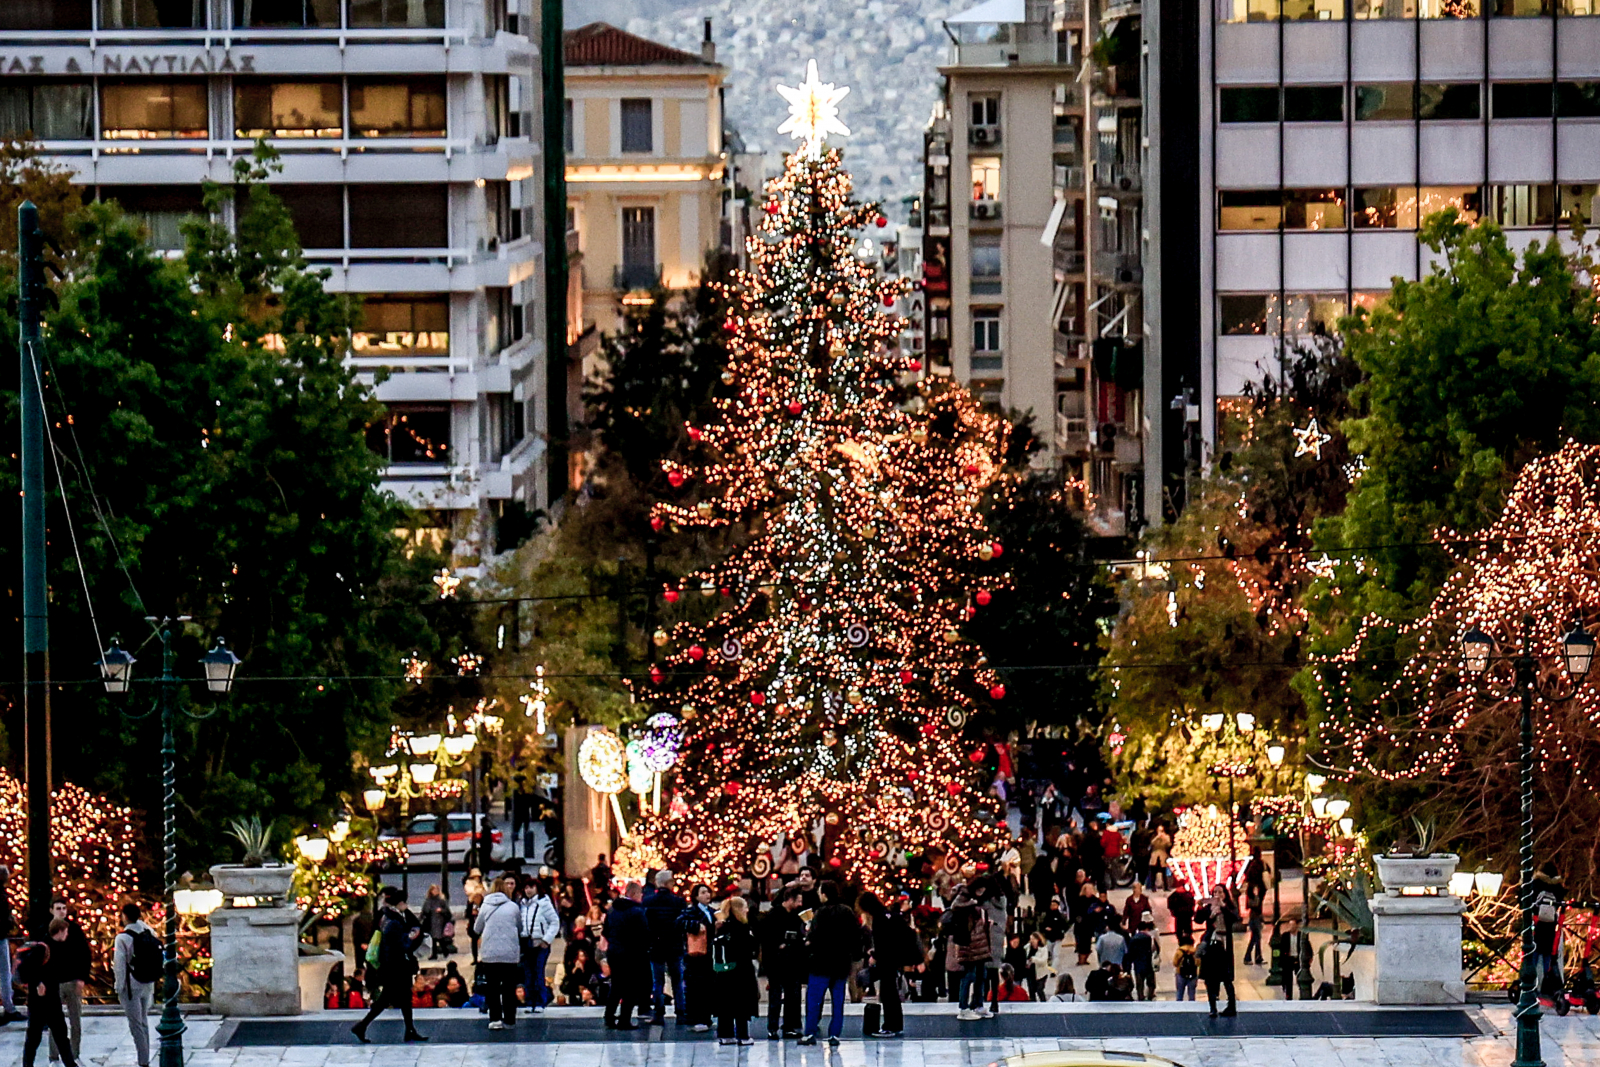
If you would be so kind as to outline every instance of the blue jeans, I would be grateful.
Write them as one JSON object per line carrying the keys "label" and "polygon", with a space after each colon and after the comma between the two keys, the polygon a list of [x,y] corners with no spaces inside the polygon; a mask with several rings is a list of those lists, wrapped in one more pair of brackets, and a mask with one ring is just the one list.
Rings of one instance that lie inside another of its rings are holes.
{"label": "blue jeans", "polygon": [[[983,1005],[985,990],[985,963],[980,962],[968,964],[965,968],[960,979],[958,1006],[963,1009],[976,1010]],[[974,990],[969,1000],[968,989]]]}
{"label": "blue jeans", "polygon": [[831,993],[832,1003],[828,1037],[833,1038],[841,1036],[844,1016],[844,1000],[846,993],[846,978],[836,979],[821,975],[811,975],[808,980],[807,990],[805,1035],[816,1036],[820,1025],[824,997]]}
{"label": "blue jeans", "polygon": [[675,957],[664,961],[652,960],[650,964],[652,981],[652,1005],[654,1017],[658,1019],[664,1018],[666,985],[669,975],[672,985],[672,992],[674,1000],[674,1016],[680,1019],[684,1017],[685,1005],[682,958]]}
{"label": "blue jeans", "polygon": [[1197,978],[1186,978],[1178,974],[1175,978],[1176,988],[1176,1001],[1194,1001],[1197,987]]}
{"label": "blue jeans", "polygon": [[547,965],[550,954],[550,946],[541,949],[525,948],[522,954],[522,970],[525,995],[530,1008],[547,1006],[553,998],[546,980]]}

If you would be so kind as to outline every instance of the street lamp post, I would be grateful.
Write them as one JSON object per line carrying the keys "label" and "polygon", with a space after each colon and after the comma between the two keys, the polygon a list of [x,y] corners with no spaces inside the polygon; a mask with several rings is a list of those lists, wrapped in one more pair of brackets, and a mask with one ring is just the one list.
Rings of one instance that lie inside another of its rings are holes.
{"label": "street lamp post", "polygon": [[[184,1067],[182,1035],[185,1029],[178,1006],[179,989],[178,962],[179,907],[176,843],[176,755],[174,729],[178,710],[176,692],[182,680],[174,673],[170,626],[171,621],[187,621],[188,616],[160,620],[157,627],[162,649],[162,673],[158,684],[162,734],[163,845],[163,896],[166,902],[164,957],[163,1011],[157,1026],[160,1067]],[[239,660],[219,637],[214,647],[200,658],[209,692],[220,694],[229,693]],[[107,693],[124,694],[129,690],[135,659],[113,642],[98,662]],[[156,623],[152,616],[145,621]]]}
{"label": "street lamp post", "polygon": [[[1516,1055],[1510,1067],[1543,1067],[1539,1028],[1540,1012],[1536,984],[1534,933],[1535,922],[1532,887],[1534,872],[1533,845],[1533,776],[1534,772],[1533,697],[1538,685],[1538,662],[1532,651],[1533,616],[1522,616],[1521,648],[1513,655],[1498,658],[1511,660],[1520,703],[1519,757],[1520,781],[1519,901],[1522,914],[1522,963],[1520,973],[1520,993],[1516,1009]],[[1561,638],[1562,654],[1574,693],[1588,672],[1594,656],[1595,640],[1578,624]],[[1462,637],[1464,674],[1485,675],[1494,656],[1495,640],[1475,625]],[[1568,699],[1555,691],[1539,690],[1544,699]]]}

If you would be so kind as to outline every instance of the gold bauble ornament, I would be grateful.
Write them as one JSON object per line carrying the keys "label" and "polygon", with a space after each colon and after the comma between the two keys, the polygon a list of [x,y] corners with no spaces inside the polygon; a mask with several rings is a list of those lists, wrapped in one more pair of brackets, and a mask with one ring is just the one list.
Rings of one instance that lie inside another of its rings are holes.
{"label": "gold bauble ornament", "polygon": [[977,552],[979,559],[985,561],[990,561],[993,557],[993,551],[990,545],[986,543],[980,546]]}
{"label": "gold bauble ornament", "polygon": [[952,628],[944,631],[943,638],[946,643],[952,644],[956,643],[961,639],[958,631]]}
{"label": "gold bauble ornament", "polygon": [[686,702],[681,706],[680,711],[681,717],[686,720],[693,719],[697,713],[695,706]]}
{"label": "gold bauble ornament", "polygon": [[665,645],[670,637],[664,629],[657,629],[652,636],[652,640],[657,647],[661,647]]}
{"label": "gold bauble ornament", "polygon": [[830,357],[836,359],[844,359],[848,354],[848,349],[841,343],[836,342],[830,347],[829,352]]}
{"label": "gold bauble ornament", "polygon": [[836,307],[841,306],[845,303],[847,298],[844,293],[835,291],[828,296],[830,304]]}
{"label": "gold bauble ornament", "polygon": [[850,689],[846,695],[846,700],[853,705],[858,705],[862,703],[863,699],[862,693],[857,689]]}
{"label": "gold bauble ornament", "polygon": [[877,532],[875,526],[868,524],[862,528],[860,532],[862,537],[867,540],[871,540],[875,538]]}
{"label": "gold bauble ornament", "polygon": [[696,509],[701,518],[710,519],[715,513],[715,505],[711,502],[702,502],[696,505]]}
{"label": "gold bauble ornament", "polygon": [[732,385],[737,378],[732,370],[724,370],[721,374],[721,380],[726,385]]}
{"label": "gold bauble ornament", "polygon": [[923,428],[919,427],[910,431],[910,438],[913,443],[920,445],[925,444],[928,439],[927,431]]}
{"label": "gold bauble ornament", "polygon": [[708,581],[703,583],[700,589],[702,596],[707,597],[715,595],[717,591],[717,586],[713,583]]}

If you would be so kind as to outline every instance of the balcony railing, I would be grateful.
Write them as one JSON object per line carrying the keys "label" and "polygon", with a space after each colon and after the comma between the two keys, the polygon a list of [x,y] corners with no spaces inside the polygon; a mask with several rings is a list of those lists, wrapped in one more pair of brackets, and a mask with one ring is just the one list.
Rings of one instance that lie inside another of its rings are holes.
{"label": "balcony railing", "polygon": [[662,268],[660,264],[627,264],[613,267],[613,289],[626,291],[655,289],[661,284]]}
{"label": "balcony railing", "polygon": [[998,38],[984,41],[965,41],[951,45],[948,57],[949,65],[962,66],[1069,65],[1075,58],[1049,25],[1036,23],[1001,24]]}
{"label": "balcony railing", "polygon": [[1074,416],[1057,412],[1055,416],[1055,441],[1057,449],[1063,451],[1081,451],[1089,448],[1088,419],[1081,416]]}
{"label": "balcony railing", "polygon": [[1084,168],[1077,166],[1057,165],[1054,169],[1054,186],[1057,190],[1082,192],[1085,186],[1085,179]]}

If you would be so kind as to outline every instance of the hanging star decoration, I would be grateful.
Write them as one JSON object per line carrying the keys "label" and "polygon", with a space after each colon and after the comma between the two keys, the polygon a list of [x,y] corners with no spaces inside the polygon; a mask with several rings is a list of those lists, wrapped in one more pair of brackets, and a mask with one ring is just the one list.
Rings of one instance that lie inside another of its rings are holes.
{"label": "hanging star decoration", "polygon": [[815,59],[808,61],[806,81],[797,87],[777,86],[777,91],[789,102],[789,118],[777,129],[780,134],[788,133],[795,139],[804,141],[805,158],[815,160],[820,158],[822,145],[829,133],[849,135],[850,131],[838,118],[838,104],[850,91],[848,87],[837,87],[832,83],[819,83],[817,65]]}
{"label": "hanging star decoration", "polygon": [[1333,440],[1332,436],[1321,429],[1317,419],[1314,416],[1305,428],[1298,428],[1291,430],[1296,439],[1295,457],[1311,454],[1317,459],[1322,459],[1322,448]]}

